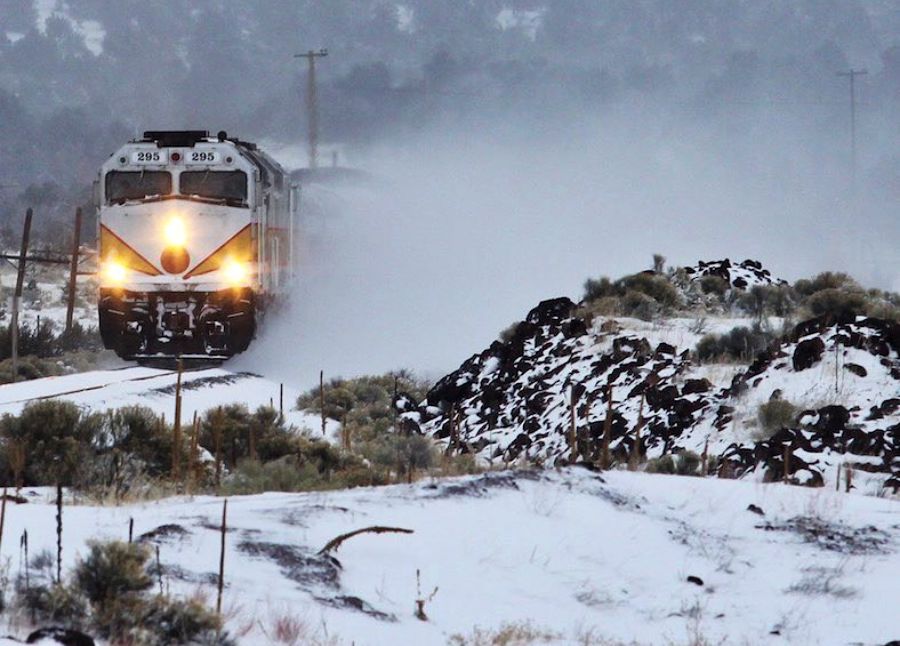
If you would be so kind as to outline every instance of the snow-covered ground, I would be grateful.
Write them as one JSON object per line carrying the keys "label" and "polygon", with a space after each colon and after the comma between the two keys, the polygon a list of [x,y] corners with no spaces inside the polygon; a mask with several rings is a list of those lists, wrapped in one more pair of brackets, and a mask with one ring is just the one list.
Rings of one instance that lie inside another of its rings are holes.
{"label": "snow-covered ground", "polygon": [[[0,413],[18,414],[28,402],[50,398],[71,401],[86,409],[98,412],[130,405],[149,406],[156,414],[165,414],[171,421],[174,411],[176,371],[142,367],[126,367],[117,369],[93,371],[11,384],[0,385]],[[283,408],[286,422],[299,428],[320,429],[320,419],[295,409],[295,402],[300,393],[298,389],[287,384],[282,385],[250,373],[233,372],[223,368],[198,369],[183,372],[182,407],[183,419],[190,419],[196,411],[199,415],[215,406],[244,403],[252,410],[258,407],[271,405],[278,408],[283,391]]]}
{"label": "snow-covered ground", "polygon": [[[225,603],[229,629],[244,644],[268,643],[274,622],[287,615],[303,622],[309,644],[332,637],[338,644],[445,644],[451,636],[523,621],[560,637],[552,643],[601,643],[600,638],[638,644],[694,644],[698,635],[715,644],[882,644],[900,637],[900,623],[894,608],[900,571],[900,505],[894,501],[827,490],[737,481],[615,472],[599,474],[575,468],[543,472],[498,472],[450,480],[322,493],[256,495],[229,499]],[[126,538],[129,518],[134,518],[136,536],[169,523],[181,527],[158,540],[170,590],[181,595],[203,591],[214,604],[222,499],[200,496],[118,507],[66,506],[64,567],[72,567],[90,537]],[[18,536],[28,529],[33,553],[55,547],[54,506],[39,493],[33,503],[8,507],[2,557],[19,569]],[[335,553],[339,566],[316,554],[332,537],[375,524],[414,530],[411,534],[363,534],[350,539]],[[438,588],[425,606],[428,622],[413,616],[415,601]],[[596,641],[576,641],[590,634]]]}

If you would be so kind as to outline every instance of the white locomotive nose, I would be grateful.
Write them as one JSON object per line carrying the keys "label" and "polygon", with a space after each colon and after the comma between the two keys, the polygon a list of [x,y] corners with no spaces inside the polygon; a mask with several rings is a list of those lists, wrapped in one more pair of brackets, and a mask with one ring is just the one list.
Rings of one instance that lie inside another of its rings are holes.
{"label": "white locomotive nose", "polygon": [[125,358],[195,354],[225,358],[246,349],[255,334],[258,304],[270,302],[287,285],[293,258],[295,212],[299,204],[298,190],[282,167],[254,145],[222,134],[213,139],[206,131],[152,131],[122,147],[102,166],[97,191],[101,263],[99,308],[100,330],[105,346]]}

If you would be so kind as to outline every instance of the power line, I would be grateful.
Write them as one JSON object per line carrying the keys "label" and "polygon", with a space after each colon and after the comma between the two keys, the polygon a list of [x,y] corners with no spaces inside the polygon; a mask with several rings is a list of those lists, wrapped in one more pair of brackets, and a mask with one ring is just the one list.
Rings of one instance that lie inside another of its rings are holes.
{"label": "power line", "polygon": [[306,58],[308,63],[307,96],[308,139],[309,151],[309,168],[317,168],[318,164],[318,110],[316,90],[315,64],[316,58],[323,58],[329,54],[325,48],[318,51],[309,50],[304,54],[297,54],[294,58]]}
{"label": "power line", "polygon": [[850,115],[851,121],[850,125],[851,145],[851,186],[855,189],[856,183],[857,161],[856,122],[856,77],[868,74],[867,69],[855,70],[851,68],[848,72],[838,72],[837,76],[849,78],[850,96]]}

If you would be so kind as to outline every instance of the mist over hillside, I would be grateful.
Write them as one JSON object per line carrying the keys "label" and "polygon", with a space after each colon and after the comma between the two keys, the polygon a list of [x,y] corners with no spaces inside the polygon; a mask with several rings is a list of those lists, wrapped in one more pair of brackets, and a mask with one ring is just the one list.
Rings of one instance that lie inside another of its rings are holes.
{"label": "mist over hillside", "polygon": [[[124,140],[149,128],[220,128],[247,139],[301,147],[305,140],[305,62],[293,56],[309,49],[329,48],[318,67],[324,161],[339,150],[340,162],[365,169],[383,180],[378,189],[337,199],[341,214],[320,229],[301,291],[305,315],[332,322],[329,312],[345,308],[345,322],[367,316],[369,328],[397,341],[384,353],[399,357],[453,320],[461,347],[476,347],[541,298],[563,293],[575,297],[587,275],[619,275],[647,267],[651,253],[662,252],[679,265],[705,258],[757,258],[790,280],[825,269],[848,270],[869,286],[898,289],[896,204],[900,191],[900,133],[900,6],[895,2],[747,1],[671,3],[664,0],[606,3],[585,0],[437,3],[429,1],[233,2],[53,0],[0,0],[0,219],[7,244],[14,239],[24,207],[36,207],[38,237],[65,241],[73,206],[90,203],[90,183],[101,161]],[[848,81],[836,74],[852,68],[869,71],[857,79],[858,165],[854,184],[850,165]],[[399,334],[412,311],[432,323]],[[301,154],[288,159],[293,165],[306,164]]]}

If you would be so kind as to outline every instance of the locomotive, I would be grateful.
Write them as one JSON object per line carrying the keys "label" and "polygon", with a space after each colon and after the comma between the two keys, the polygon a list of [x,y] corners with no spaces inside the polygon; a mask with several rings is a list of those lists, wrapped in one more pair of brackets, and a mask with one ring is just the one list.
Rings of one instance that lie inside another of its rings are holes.
{"label": "locomotive", "polygon": [[99,329],[104,345],[125,359],[143,361],[176,357],[224,359],[247,349],[254,336],[261,313],[287,289],[293,271],[299,187],[281,166],[252,143],[229,137],[224,131],[212,138],[207,131],[150,131],[124,145],[102,165],[95,188],[98,228]]}

